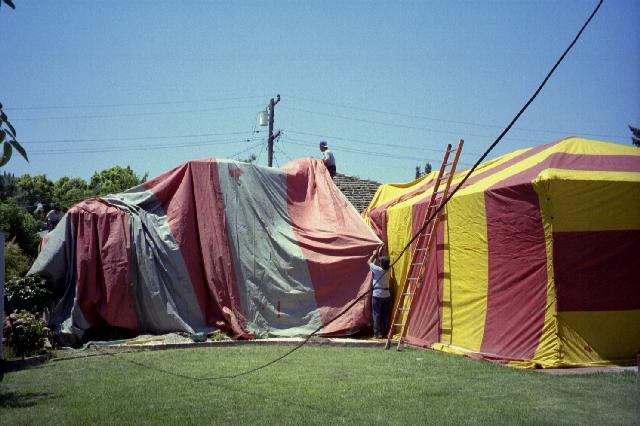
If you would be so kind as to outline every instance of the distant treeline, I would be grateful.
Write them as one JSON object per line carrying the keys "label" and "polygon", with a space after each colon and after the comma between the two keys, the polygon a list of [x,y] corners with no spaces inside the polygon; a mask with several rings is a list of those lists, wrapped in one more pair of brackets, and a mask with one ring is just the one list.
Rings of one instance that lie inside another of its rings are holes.
{"label": "distant treeline", "polygon": [[147,174],[139,178],[130,167],[115,166],[110,168],[94,173],[89,182],[77,177],[63,177],[55,181],[49,179],[43,174],[33,176],[26,174],[17,177],[13,174],[5,172],[0,175],[0,229],[8,234],[5,239],[12,242],[26,255],[32,258],[36,255],[40,239],[39,233],[43,227],[43,222],[47,212],[57,204],[65,211],[70,207],[86,199],[113,193],[118,193],[147,181]]}

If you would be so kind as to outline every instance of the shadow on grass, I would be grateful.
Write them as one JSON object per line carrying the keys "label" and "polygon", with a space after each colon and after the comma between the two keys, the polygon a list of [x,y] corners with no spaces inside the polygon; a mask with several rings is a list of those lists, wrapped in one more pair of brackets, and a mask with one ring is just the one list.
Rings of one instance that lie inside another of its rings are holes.
{"label": "shadow on grass", "polygon": [[48,392],[19,392],[7,391],[3,389],[0,389],[0,408],[25,408],[34,406],[40,402],[49,399],[54,398],[53,395]]}

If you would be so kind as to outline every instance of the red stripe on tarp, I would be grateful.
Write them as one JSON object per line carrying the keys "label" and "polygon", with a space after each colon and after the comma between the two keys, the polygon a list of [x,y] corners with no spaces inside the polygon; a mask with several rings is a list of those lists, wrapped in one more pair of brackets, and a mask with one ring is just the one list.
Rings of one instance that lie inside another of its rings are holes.
{"label": "red stripe on tarp", "polygon": [[485,203],[487,223],[488,255],[488,281],[487,310],[483,340],[480,351],[510,358],[519,358],[528,359],[533,357],[540,339],[544,323],[547,283],[547,261],[544,232],[537,194],[531,184],[493,189],[485,191]]}
{"label": "red stripe on tarp", "polygon": [[[410,344],[429,348],[433,343],[440,341],[442,306],[441,307],[444,273],[444,238],[446,215],[440,221],[437,228],[435,244],[430,253],[430,257],[422,286],[416,296],[407,325],[406,341]],[[430,196],[422,202],[414,204],[412,208],[412,235],[416,235],[424,223]]]}
{"label": "red stripe on tarp", "polygon": [[530,183],[541,171],[551,168],[569,170],[592,171],[638,172],[640,172],[640,156],[608,155],[599,155],[571,154],[559,152],[551,154],[542,161],[523,171],[513,175],[497,183],[494,187],[499,187]]}
{"label": "red stripe on tarp", "polygon": [[[368,259],[379,244],[368,227],[352,209],[332,181],[323,163],[318,160],[302,159],[288,164],[284,169],[287,173],[287,198],[288,210],[294,234],[306,261],[322,323],[324,327],[323,334],[342,334],[368,325],[371,317],[371,296],[368,292],[370,285]],[[333,322],[329,323],[359,296],[367,294],[342,316]]]}
{"label": "red stripe on tarp", "polygon": [[[385,248],[387,247],[387,238],[386,233],[387,219],[386,212],[389,207],[405,200],[432,189],[435,183],[435,177],[409,193],[393,199],[371,210],[369,214],[372,223],[372,227],[378,236],[383,240]],[[469,177],[464,186],[467,187],[494,174],[498,173],[530,157],[531,157],[561,141],[549,144],[541,145],[530,149],[488,170],[475,173]],[[452,183],[450,193],[457,189],[458,184]],[[467,170],[461,170],[455,175],[463,175],[467,173]]]}
{"label": "red stripe on tarp", "polygon": [[132,330],[138,330],[138,323],[133,300],[130,293],[128,284],[130,249],[129,219],[125,212],[97,199],[91,199],[76,205],[68,211],[68,216],[76,230],[76,270],[77,274],[76,293],[78,304],[85,318],[94,326],[105,324]]}
{"label": "red stripe on tarp", "polygon": [[217,163],[212,161],[191,161],[148,182],[144,186],[158,198],[164,210],[173,235],[178,244],[188,271],[192,286],[204,317],[208,325],[232,332],[235,338],[249,338],[254,337],[246,329],[229,246],[223,200],[219,180]]}
{"label": "red stripe on tarp", "polygon": [[640,229],[620,231],[555,232],[553,236],[554,268],[558,311],[599,311],[640,309],[640,263],[638,259],[640,251]]}

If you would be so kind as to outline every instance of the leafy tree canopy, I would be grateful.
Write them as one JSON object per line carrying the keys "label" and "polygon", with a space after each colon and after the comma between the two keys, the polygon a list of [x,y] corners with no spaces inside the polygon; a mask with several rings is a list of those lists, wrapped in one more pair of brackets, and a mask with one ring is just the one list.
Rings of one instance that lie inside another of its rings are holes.
{"label": "leafy tree canopy", "polygon": [[115,166],[100,172],[94,173],[89,184],[90,189],[96,194],[100,195],[104,195],[121,192],[138,185],[146,180],[146,174],[142,179],[135,175],[132,169],[128,166],[124,168],[120,166]]}
{"label": "leafy tree canopy", "polygon": [[14,174],[5,172],[0,175],[0,201],[6,200],[10,198],[15,198],[18,194],[18,188],[17,179]]}
{"label": "leafy tree canopy", "polygon": [[633,145],[640,147],[640,128],[636,128],[631,126],[629,126],[630,131],[631,129],[632,135],[632,141]]}
{"label": "leafy tree canopy", "polygon": [[31,211],[35,209],[37,204],[41,203],[45,205],[49,205],[53,202],[54,188],[54,183],[43,174],[34,176],[24,174],[17,178],[18,191],[17,198],[21,204]]}
{"label": "leafy tree canopy", "polygon": [[55,182],[53,198],[60,203],[61,207],[65,210],[77,203],[94,195],[88,184],[82,178],[72,178],[64,176]]}

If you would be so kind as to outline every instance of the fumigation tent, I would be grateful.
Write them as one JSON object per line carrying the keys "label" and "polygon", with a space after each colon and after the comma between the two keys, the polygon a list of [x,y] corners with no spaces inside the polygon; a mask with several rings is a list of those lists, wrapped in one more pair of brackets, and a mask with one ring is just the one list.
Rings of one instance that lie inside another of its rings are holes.
{"label": "fumigation tent", "polygon": [[178,331],[193,333],[219,329],[239,338],[306,335],[321,326],[323,335],[347,335],[367,325],[370,320],[370,298],[365,297],[337,321],[329,322],[371,286],[367,259],[380,245],[380,241],[335,186],[321,161],[308,158],[292,161],[280,169],[263,167],[229,160],[190,161],[123,193],[85,201],[71,208],[51,233],[30,272],[44,275],[53,286],[58,303],[50,320],[68,341],[78,341],[89,328],[107,325],[142,332],[160,333]]}
{"label": "fumigation tent", "polygon": [[[482,164],[445,206],[445,216],[437,230],[436,250],[430,258],[424,283],[416,296],[407,327],[407,343],[527,367],[552,367],[602,365],[633,362],[640,347],[640,148],[571,137],[554,143],[517,151]],[[392,261],[398,261],[390,274],[396,302],[408,269],[410,253],[399,253],[423,223],[436,171],[412,183],[381,186],[365,214],[368,221],[385,244]],[[459,171],[451,184],[455,189],[467,171]]]}

